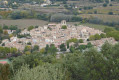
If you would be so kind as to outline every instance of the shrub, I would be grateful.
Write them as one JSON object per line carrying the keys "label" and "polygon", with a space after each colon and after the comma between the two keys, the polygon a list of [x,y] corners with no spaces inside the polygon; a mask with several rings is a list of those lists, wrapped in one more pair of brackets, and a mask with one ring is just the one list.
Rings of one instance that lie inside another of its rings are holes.
{"label": "shrub", "polygon": [[63,29],[67,29],[67,27],[68,26],[64,25],[60,28]]}
{"label": "shrub", "polygon": [[113,15],[113,12],[108,12],[109,15]]}
{"label": "shrub", "polygon": [[91,18],[89,19],[89,23],[100,24],[104,22],[100,19],[96,17]]}
{"label": "shrub", "polygon": [[105,3],[104,2],[103,7],[107,7],[107,4]]}
{"label": "shrub", "polygon": [[111,3],[109,6],[113,6]]}
{"label": "shrub", "polygon": [[31,30],[35,27],[33,26],[29,26],[28,29],[29,32]]}

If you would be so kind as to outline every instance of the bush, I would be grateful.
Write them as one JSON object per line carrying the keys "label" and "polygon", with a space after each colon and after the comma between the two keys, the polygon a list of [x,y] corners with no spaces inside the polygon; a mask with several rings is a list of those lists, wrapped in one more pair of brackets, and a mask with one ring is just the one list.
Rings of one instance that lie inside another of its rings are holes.
{"label": "bush", "polygon": [[107,7],[107,3],[105,3],[104,2],[103,7]]}
{"label": "bush", "polygon": [[38,14],[36,15],[37,19],[45,20],[48,21],[50,17],[50,16],[46,14]]}
{"label": "bush", "polygon": [[104,22],[100,19],[96,17],[91,18],[89,19],[89,23],[100,24]]}
{"label": "bush", "polygon": [[97,14],[97,10],[96,11],[95,9],[94,14]]}
{"label": "bush", "polygon": [[76,22],[74,21],[78,22],[76,21],[82,21],[83,20],[82,17],[78,16],[73,16],[71,20],[71,21]]}
{"label": "bush", "polygon": [[113,6],[111,3],[109,6]]}
{"label": "bush", "polygon": [[113,12],[108,12],[109,15],[113,15]]}
{"label": "bush", "polygon": [[28,29],[29,32],[31,30],[34,29],[34,26],[29,26]]}
{"label": "bush", "polygon": [[64,25],[60,28],[63,29],[67,29],[67,27],[68,26]]}
{"label": "bush", "polygon": [[83,39],[79,39],[79,43],[83,43]]}
{"label": "bush", "polygon": [[11,13],[11,18],[14,19],[21,19],[22,18],[21,13],[22,12],[19,11]]}
{"label": "bush", "polygon": [[[42,66],[40,65],[32,69],[28,68],[28,66],[27,65],[20,67],[22,68],[18,71],[17,72],[14,76],[13,80],[35,80],[37,77],[37,80],[62,80],[66,79],[66,74],[65,76],[66,70],[63,70],[61,65],[56,64],[58,65],[54,64],[56,65],[54,65],[46,63],[47,64],[45,64]],[[41,63],[43,62],[41,61],[40,61]]]}

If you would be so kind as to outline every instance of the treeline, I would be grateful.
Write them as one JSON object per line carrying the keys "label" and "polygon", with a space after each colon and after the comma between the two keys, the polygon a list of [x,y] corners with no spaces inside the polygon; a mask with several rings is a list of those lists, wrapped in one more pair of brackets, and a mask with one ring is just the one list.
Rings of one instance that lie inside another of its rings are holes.
{"label": "treeline", "polygon": [[[69,15],[61,13],[51,14],[44,14],[38,13],[32,10],[33,11],[23,11],[11,12],[2,12],[4,11],[0,12],[1,16],[1,18],[3,18],[4,20],[4,18],[19,19],[35,19],[33,18],[47,21],[54,22],[59,22],[63,20],[66,20],[68,22],[77,22],[86,23],[101,24],[111,26],[117,28],[115,29],[119,29],[118,26],[119,26],[119,22],[118,21],[116,22],[105,22],[97,17],[85,18],[79,17],[81,16],[73,15]],[[3,14],[5,13],[5,15]]]}
{"label": "treeline", "polygon": [[88,40],[91,40],[89,41],[94,40],[99,40],[103,38],[106,38],[107,37],[106,34],[102,33],[99,35],[100,34],[91,35]]}
{"label": "treeline", "polygon": [[61,20],[72,21],[80,21],[83,19],[81,17],[73,15],[68,15],[61,13],[51,14],[53,15],[49,14],[45,14],[41,13],[43,14],[39,13],[38,13],[34,11],[20,11],[10,12],[4,11],[0,11],[0,12],[1,19],[11,18],[12,19],[35,19],[33,18],[47,21],[56,22],[60,22]]}
{"label": "treeline", "polygon": [[0,58],[5,58],[13,56],[16,56],[20,55],[20,52],[15,48],[4,47],[0,47]]}
{"label": "treeline", "polygon": [[36,13],[32,11],[30,12],[14,12],[10,14],[10,18],[14,19],[18,19],[29,18],[27,19],[32,18],[36,18],[37,19],[44,20],[54,22],[60,22],[61,20],[65,20],[69,22],[74,21],[74,22],[77,21],[81,21],[82,19],[82,18],[78,16],[68,15],[60,13],[54,14],[52,15],[48,14],[44,14]]}
{"label": "treeline", "polygon": [[[6,68],[5,68],[4,77],[5,78],[10,78],[8,79],[11,80],[27,80],[25,79],[32,80],[36,79],[41,80],[47,80],[45,79],[52,80],[118,80],[119,78],[118,73],[119,75],[119,56],[118,52],[119,48],[119,44],[111,45],[110,43],[106,42],[105,43],[101,48],[101,52],[97,51],[97,49],[93,48],[91,48],[83,52],[77,51],[76,51],[72,53],[68,53],[56,55],[49,54],[45,55],[41,53],[38,53],[20,56],[16,58],[11,59],[11,62],[10,67]],[[2,71],[0,75],[0,76],[3,75]],[[0,80],[5,80],[3,79],[2,79]]]}
{"label": "treeline", "polygon": [[33,11],[28,11],[30,12],[24,11],[19,11],[15,12],[11,12],[13,13],[9,14],[10,18],[15,19],[33,19],[34,18],[48,21],[50,16],[51,15],[45,14],[43,14],[37,13]]}
{"label": "treeline", "polygon": [[103,33],[102,32],[99,36],[99,34],[91,35],[88,40],[90,41],[93,40],[99,40],[103,38],[107,38],[112,37],[117,41],[119,41],[119,31],[114,29],[115,28],[108,27],[104,29],[105,34]]}
{"label": "treeline", "polygon": [[100,19],[97,17],[91,17],[93,18],[85,19],[85,22],[96,24],[108,25],[109,26],[113,27],[118,30],[119,30],[119,26],[118,28],[119,24],[118,20],[117,22],[105,22],[101,19]]}

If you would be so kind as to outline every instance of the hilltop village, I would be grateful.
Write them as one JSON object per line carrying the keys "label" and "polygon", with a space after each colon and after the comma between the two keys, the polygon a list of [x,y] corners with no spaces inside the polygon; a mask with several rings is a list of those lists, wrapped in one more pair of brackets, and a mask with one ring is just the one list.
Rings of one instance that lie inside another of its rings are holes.
{"label": "hilltop village", "polygon": [[[87,45],[88,42],[92,42],[91,43],[91,44],[97,47],[101,47],[105,42],[106,41],[110,42],[111,43],[115,44],[117,42],[112,38],[104,38],[99,40],[89,41],[88,40],[88,38],[92,35],[104,33],[102,31],[92,28],[86,26],[78,25],[80,26],[68,25],[65,20],[62,20],[64,21],[60,21],[62,22],[58,24],[54,23],[51,23],[47,25],[42,26],[44,27],[39,26],[38,28],[35,28],[29,31],[26,29],[22,30],[20,34],[24,35],[25,34],[29,34],[30,36],[26,38],[18,38],[17,36],[15,37],[11,37],[10,40],[6,39],[2,41],[1,46],[4,42],[6,48],[7,47],[14,47],[18,49],[19,50],[24,50],[25,46],[29,43],[32,45],[30,46],[38,45],[40,50],[41,49],[44,48],[48,43],[48,45],[53,44],[58,48],[59,48],[59,47],[62,43],[66,43],[67,40],[74,38],[79,39],[77,40],[82,39],[83,41],[84,42],[79,44],[79,45],[84,44],[82,45]],[[10,30],[8,30],[8,34],[11,34]],[[74,44],[72,43],[70,43],[70,46]]]}

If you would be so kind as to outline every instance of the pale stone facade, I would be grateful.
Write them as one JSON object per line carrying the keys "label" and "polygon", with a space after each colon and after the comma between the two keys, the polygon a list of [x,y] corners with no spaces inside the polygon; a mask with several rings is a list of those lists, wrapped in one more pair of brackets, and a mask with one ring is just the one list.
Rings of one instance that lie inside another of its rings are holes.
{"label": "pale stone facade", "polygon": [[[55,44],[56,48],[57,47],[63,43],[64,43],[68,40],[72,38],[83,39],[85,44],[86,41],[87,43],[87,39],[88,39],[90,35],[100,34],[104,32],[99,31],[101,30],[96,30],[96,29],[85,26],[80,25],[78,26],[70,25],[66,24],[65,20],[63,20],[60,24],[56,24],[54,23],[46,25],[42,27],[35,28],[30,31],[26,31],[28,30],[26,29],[21,32],[21,34],[30,34],[31,37],[29,38],[20,38],[14,37],[10,38],[10,41],[5,41],[7,42],[3,41],[2,43],[5,43],[5,46],[10,47],[15,47],[21,50],[23,50],[23,49],[28,42],[31,42],[32,46],[37,45],[39,45],[40,49],[45,47],[48,44]],[[61,29],[62,25],[66,25],[67,27],[67,29]]]}

